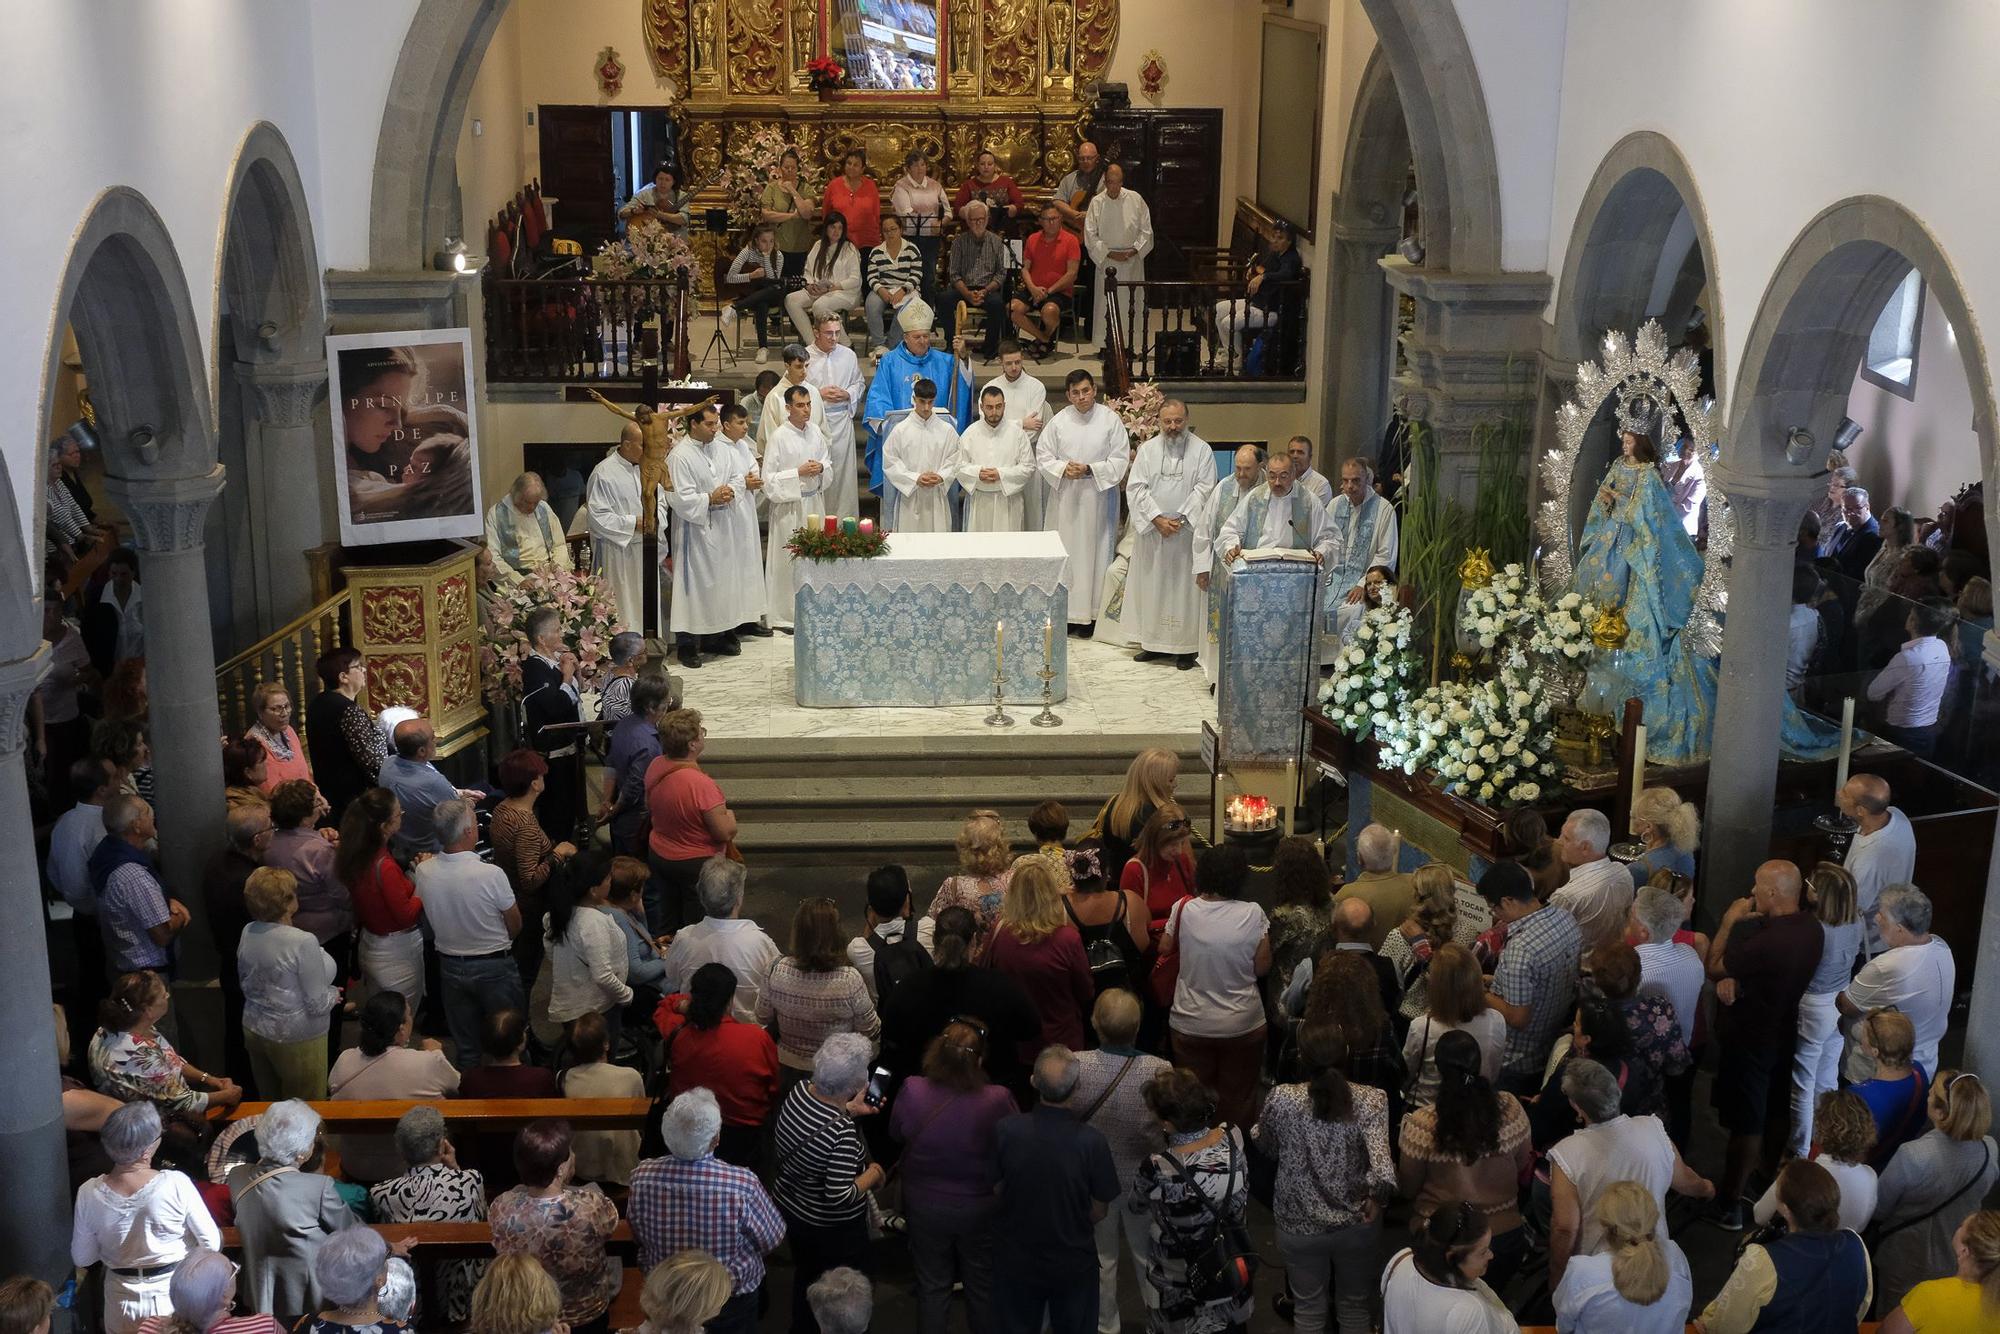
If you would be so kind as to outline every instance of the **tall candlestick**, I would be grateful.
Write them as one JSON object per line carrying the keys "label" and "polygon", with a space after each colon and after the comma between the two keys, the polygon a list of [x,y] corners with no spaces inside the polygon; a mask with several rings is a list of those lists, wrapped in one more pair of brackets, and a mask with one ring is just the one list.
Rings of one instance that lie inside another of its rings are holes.
{"label": "tall candlestick", "polygon": [[1045,616],[1044,627],[1044,661],[1045,667],[1052,662],[1052,619]]}
{"label": "tall candlestick", "polygon": [[1004,676],[1004,622],[996,620],[996,638],[995,642],[996,662],[996,676]]}
{"label": "tall candlestick", "polygon": [[[1635,728],[1633,742],[1633,762],[1628,812],[1635,811],[1643,788],[1647,738],[1647,728],[1642,724]],[[1636,835],[1637,818],[1635,814],[1630,818],[1631,832]]]}
{"label": "tall candlestick", "polygon": [[1845,697],[1842,705],[1840,750],[1837,768],[1835,794],[1836,800],[1848,782],[1854,725],[1855,701],[1852,695]]}

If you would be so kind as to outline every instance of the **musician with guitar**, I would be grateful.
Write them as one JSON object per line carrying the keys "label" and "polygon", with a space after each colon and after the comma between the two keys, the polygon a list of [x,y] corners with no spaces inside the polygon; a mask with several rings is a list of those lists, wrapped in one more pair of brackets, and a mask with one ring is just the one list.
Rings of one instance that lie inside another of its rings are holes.
{"label": "musician with guitar", "polygon": [[689,226],[689,192],[680,190],[674,166],[671,162],[661,161],[655,170],[652,184],[641,188],[618,212],[618,217],[627,224],[628,235],[634,227],[660,226],[685,239]]}

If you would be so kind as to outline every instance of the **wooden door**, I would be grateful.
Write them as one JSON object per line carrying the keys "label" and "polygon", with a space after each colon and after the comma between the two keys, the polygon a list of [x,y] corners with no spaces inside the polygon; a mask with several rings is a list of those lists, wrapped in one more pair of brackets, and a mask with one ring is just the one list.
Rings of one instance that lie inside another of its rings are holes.
{"label": "wooden door", "polygon": [[612,112],[602,107],[542,105],[539,109],[540,173],[545,195],[556,198],[557,233],[584,243],[587,252],[616,232],[616,212],[612,144]]}

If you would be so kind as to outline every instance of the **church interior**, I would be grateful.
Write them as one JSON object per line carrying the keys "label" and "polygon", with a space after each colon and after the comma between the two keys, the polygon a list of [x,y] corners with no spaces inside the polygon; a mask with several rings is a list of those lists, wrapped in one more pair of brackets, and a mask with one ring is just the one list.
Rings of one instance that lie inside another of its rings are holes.
{"label": "church interior", "polygon": [[[0,1330],[1013,1331],[2000,1329],[2000,1147],[1989,1134],[2000,1008],[2000,650],[1992,594],[2000,431],[1980,312],[2000,309],[1985,136],[2000,124],[2000,11],[1973,2],[1516,0],[77,0],[21,14],[4,52],[11,201],[0,392],[0,771],[0,996],[17,1074],[0,1087]],[[708,1179],[661,1176],[713,1152],[779,1232],[710,1256]],[[410,1204],[395,1188],[462,1159],[475,1204]],[[327,1184],[321,1220],[284,1223],[264,1170]],[[855,1156],[808,1199],[787,1164],[822,1170],[819,1123]],[[438,1087],[367,1072],[383,1053],[449,1075]],[[146,1201],[184,1174],[201,1198],[185,1221]],[[917,1144],[954,1095],[997,1110],[943,1118],[950,1154]],[[603,1226],[552,1237],[551,1201]],[[1863,1149],[1831,1142],[1867,1110]]]}

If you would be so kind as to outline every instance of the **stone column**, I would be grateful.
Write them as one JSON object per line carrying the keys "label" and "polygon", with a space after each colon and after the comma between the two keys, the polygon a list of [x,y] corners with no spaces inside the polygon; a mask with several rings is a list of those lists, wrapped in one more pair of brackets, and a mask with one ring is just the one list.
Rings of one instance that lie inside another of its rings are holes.
{"label": "stone column", "polygon": [[311,607],[311,578],[302,553],[325,539],[321,478],[326,465],[317,430],[328,375],[324,363],[244,365],[240,370],[254,402],[257,433],[248,461],[250,477],[244,479],[255,495],[251,533],[257,564],[255,579],[262,628],[268,633]]}
{"label": "stone column", "polygon": [[214,978],[215,957],[199,889],[204,866],[223,841],[223,781],[219,739],[222,734],[203,543],[206,514],[224,484],[224,469],[218,464],[205,477],[144,479],[107,477],[109,497],[132,524],[143,577],[151,743],[157,775],[156,793],[164,878],[171,892],[187,906],[194,920],[182,935],[179,954],[181,980],[199,982]]}
{"label": "stone column", "polygon": [[[2000,1014],[2000,969],[2000,828],[1996,828],[1994,846],[1986,882],[1980,935],[1973,958],[1971,1016]],[[1978,1022],[1967,1025],[1964,1064],[1990,1084],[2000,1076],[2000,1025]],[[1988,670],[2000,674],[2000,631],[1988,631],[1983,644],[1983,657]],[[1964,967],[1964,949],[1957,946],[1961,971]]]}
{"label": "stone column", "polygon": [[70,1270],[68,1247],[71,1205],[54,1028],[50,1008],[51,987],[41,889],[32,852],[34,837],[24,761],[26,740],[25,711],[31,692],[48,667],[50,652],[45,644],[30,658],[0,663],[0,839],[15,850],[0,873],[0,1023],[8,1034],[8,1077],[0,1082],[0,1179],[7,1183],[8,1207],[0,1212],[0,1252],[8,1272],[30,1274],[59,1287]]}
{"label": "stone column", "polygon": [[1797,525],[1810,499],[1810,483],[1801,478],[1748,475],[1735,472],[1725,460],[1713,470],[1713,479],[1727,498],[1734,523],[1734,544],[1704,822],[1701,899],[1715,913],[1750,889],[1756,867],[1768,858],[1778,761],[1782,706],[1785,698],[1783,635],[1776,630],[1789,620]]}
{"label": "stone column", "polygon": [[1544,273],[1463,274],[1412,267],[1398,256],[1379,260],[1391,286],[1414,299],[1417,314],[1405,346],[1407,370],[1392,381],[1391,395],[1407,419],[1425,421],[1435,433],[1446,495],[1470,506],[1476,498],[1479,429],[1517,418],[1529,429],[1539,383],[1542,318],[1553,280]]}
{"label": "stone column", "polygon": [[1333,286],[1325,341],[1325,383],[1331,386],[1321,425],[1322,459],[1315,465],[1332,474],[1337,471],[1337,461],[1360,455],[1373,458],[1389,416],[1389,381],[1394,359],[1395,296],[1386,284],[1378,263],[1398,238],[1398,228],[1335,223],[1330,264]]}

